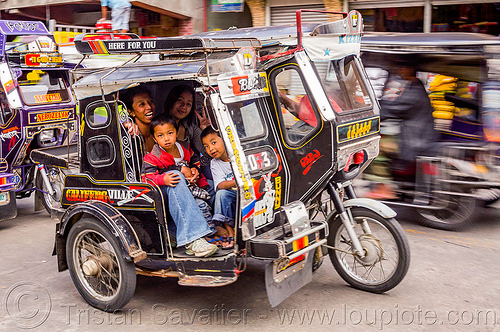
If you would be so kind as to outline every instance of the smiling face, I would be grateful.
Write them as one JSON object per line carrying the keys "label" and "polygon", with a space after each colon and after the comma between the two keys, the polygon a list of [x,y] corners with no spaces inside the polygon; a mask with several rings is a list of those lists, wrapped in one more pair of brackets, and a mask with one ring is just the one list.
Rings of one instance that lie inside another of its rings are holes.
{"label": "smiling face", "polygon": [[178,98],[173,105],[170,111],[170,114],[178,121],[183,119],[187,117],[191,111],[193,104],[193,96],[191,92],[186,90],[180,94]]}
{"label": "smiling face", "polygon": [[177,132],[173,124],[169,123],[158,124],[154,129],[154,138],[155,142],[168,152],[175,147]]}
{"label": "smiling face", "polygon": [[138,121],[143,123],[149,125],[154,114],[155,106],[151,97],[149,93],[144,92],[136,94],[133,98],[132,109],[130,112],[130,115],[135,118],[136,123]]}
{"label": "smiling face", "polygon": [[203,144],[206,151],[211,157],[216,159],[220,159],[223,161],[228,161],[228,159],[222,138],[218,136],[218,135],[214,133],[210,133],[202,139]]}

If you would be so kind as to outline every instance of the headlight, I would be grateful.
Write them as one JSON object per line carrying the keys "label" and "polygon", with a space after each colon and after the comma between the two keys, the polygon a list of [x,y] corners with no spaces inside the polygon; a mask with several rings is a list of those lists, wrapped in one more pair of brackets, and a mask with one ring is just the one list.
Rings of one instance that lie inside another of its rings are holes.
{"label": "headlight", "polygon": [[53,140],[55,136],[54,134],[54,130],[52,129],[48,130],[46,130],[42,131],[39,135],[40,139],[40,141],[46,143],[44,142],[49,142]]}

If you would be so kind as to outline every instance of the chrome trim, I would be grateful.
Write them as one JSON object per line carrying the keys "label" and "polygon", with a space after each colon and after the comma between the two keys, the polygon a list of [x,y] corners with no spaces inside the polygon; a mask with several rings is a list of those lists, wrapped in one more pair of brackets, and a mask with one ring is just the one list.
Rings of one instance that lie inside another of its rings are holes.
{"label": "chrome trim", "polygon": [[289,256],[286,257],[291,260],[299,256],[311,251],[324,244],[327,242],[327,239],[323,239],[319,241],[296,252]]}
{"label": "chrome trim", "polygon": [[379,152],[379,147],[380,135],[373,135],[360,140],[356,140],[355,142],[344,145],[339,146],[337,150],[337,170],[340,171],[344,169],[351,154],[356,152],[362,150],[366,151],[368,158],[368,162],[366,162],[364,166],[367,167],[374,158],[378,156]]}
{"label": "chrome trim", "polygon": [[284,241],[285,244],[289,244],[308,235],[326,228],[326,222],[322,221],[320,221],[324,224],[315,227],[303,232],[293,236],[292,237],[285,240]]}

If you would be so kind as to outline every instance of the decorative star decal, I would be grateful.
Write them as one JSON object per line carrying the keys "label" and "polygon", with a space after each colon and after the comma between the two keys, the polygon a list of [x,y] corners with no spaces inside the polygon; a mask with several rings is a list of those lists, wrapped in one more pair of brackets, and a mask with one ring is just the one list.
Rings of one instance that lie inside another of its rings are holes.
{"label": "decorative star decal", "polygon": [[329,56],[330,55],[330,51],[328,48],[324,50],[324,56]]}

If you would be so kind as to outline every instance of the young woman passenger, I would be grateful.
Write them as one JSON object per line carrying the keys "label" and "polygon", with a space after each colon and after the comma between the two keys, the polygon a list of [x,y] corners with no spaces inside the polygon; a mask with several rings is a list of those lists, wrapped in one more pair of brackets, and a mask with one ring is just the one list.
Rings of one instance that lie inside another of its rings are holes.
{"label": "young woman passenger", "polygon": [[155,106],[150,91],[146,88],[142,86],[138,86],[127,90],[126,90],[121,98],[128,110],[129,114],[134,119],[134,124],[128,125],[130,133],[140,134],[143,139],[144,143],[145,152],[150,152],[155,144],[150,128],[151,121],[155,114]]}
{"label": "young woman passenger", "polygon": [[187,85],[178,85],[173,88],[167,97],[164,103],[164,108],[165,112],[175,118],[179,127],[177,141],[184,145],[184,147],[190,146],[193,150],[193,151],[199,155],[204,152],[203,144],[202,144],[200,136],[203,129],[204,129],[211,124],[204,110],[201,115],[194,110],[195,100],[195,92],[193,88]]}

